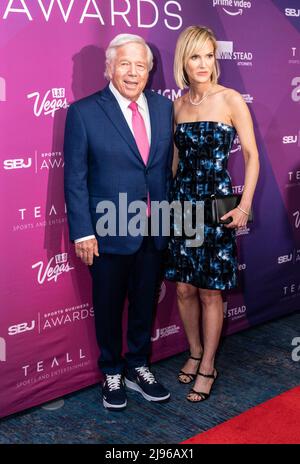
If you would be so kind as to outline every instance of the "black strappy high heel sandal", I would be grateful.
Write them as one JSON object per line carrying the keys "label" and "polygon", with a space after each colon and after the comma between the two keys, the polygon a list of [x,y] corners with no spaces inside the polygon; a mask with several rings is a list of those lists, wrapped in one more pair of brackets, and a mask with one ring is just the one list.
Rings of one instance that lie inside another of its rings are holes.
{"label": "black strappy high heel sandal", "polygon": [[[208,399],[211,393],[212,389],[214,383],[217,378],[218,374],[215,368],[213,372],[214,373],[207,375],[208,374],[204,374],[199,371],[198,371],[197,375],[202,376],[206,378],[210,378],[214,380],[214,381],[211,386],[210,392],[208,393],[204,392],[200,392],[193,389],[190,390],[189,395],[185,398],[189,401],[194,403],[195,402],[200,402]],[[190,394],[194,394],[198,395],[201,399],[197,400],[193,400],[188,397]]]}
{"label": "black strappy high heel sandal", "polygon": [[[189,384],[196,379],[197,374],[187,373],[182,370],[181,369],[178,375],[178,381],[183,384]],[[199,362],[198,363],[197,370],[198,370],[200,363],[202,359],[202,356],[198,358],[191,356],[191,353],[189,356],[189,359],[192,359]],[[187,381],[183,381],[179,378],[182,376],[185,376],[189,378],[189,380]]]}

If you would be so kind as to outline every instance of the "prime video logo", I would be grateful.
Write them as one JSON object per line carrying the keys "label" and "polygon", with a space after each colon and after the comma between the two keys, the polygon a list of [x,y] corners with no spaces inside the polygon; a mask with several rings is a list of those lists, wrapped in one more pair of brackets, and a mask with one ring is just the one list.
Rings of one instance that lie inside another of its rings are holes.
{"label": "prime video logo", "polygon": [[[109,200],[102,200],[97,203],[96,213],[103,215],[97,220],[96,226],[96,230],[99,237],[112,236],[133,236],[149,236],[147,210],[150,205],[151,217],[151,236],[165,236],[186,237],[186,247],[198,247],[203,244],[204,234],[204,201],[197,201],[193,203],[190,201],[174,201],[170,203],[167,201],[151,201],[149,206],[145,201],[138,200],[127,203],[127,193],[119,193],[118,206],[118,213],[119,225],[117,234],[117,211],[115,203]],[[128,214],[133,214],[133,215],[128,222]],[[173,228],[171,228],[171,216],[173,220]]]}

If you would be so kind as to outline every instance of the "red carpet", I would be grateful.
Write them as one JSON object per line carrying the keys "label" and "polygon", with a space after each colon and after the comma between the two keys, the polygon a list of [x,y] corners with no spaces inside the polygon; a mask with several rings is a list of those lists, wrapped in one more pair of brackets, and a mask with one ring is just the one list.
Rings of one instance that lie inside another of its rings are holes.
{"label": "red carpet", "polygon": [[[296,387],[241,414],[207,431],[197,435],[183,442],[187,444],[290,444],[300,444],[300,387]],[[199,404],[199,414],[201,409]]]}

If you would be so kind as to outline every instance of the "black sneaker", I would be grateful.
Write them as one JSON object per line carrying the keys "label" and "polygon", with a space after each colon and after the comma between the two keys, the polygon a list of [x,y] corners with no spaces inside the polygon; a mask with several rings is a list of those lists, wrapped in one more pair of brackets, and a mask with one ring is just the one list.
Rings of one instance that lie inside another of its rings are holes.
{"label": "black sneaker", "polygon": [[125,391],[124,381],[121,374],[116,374],[114,375],[105,375],[105,380],[102,387],[103,401],[103,406],[108,409],[116,411],[121,410],[125,408],[127,404],[126,392]]}
{"label": "black sneaker", "polygon": [[147,366],[143,366],[134,368],[127,371],[125,377],[125,385],[130,389],[140,392],[145,399],[149,401],[160,402],[167,401],[170,397],[170,393],[166,390],[164,386],[157,382],[154,375]]}

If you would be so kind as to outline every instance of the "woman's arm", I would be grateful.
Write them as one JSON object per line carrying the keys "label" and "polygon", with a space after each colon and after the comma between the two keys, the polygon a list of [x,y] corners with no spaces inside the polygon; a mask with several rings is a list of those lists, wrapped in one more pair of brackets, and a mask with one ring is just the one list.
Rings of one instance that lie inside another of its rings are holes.
{"label": "woman's arm", "polygon": [[[241,144],[245,165],[245,169],[244,188],[239,207],[247,212],[250,210],[259,174],[259,156],[257,148],[251,115],[246,103],[242,97],[238,92],[232,90],[227,94],[226,98],[230,113],[231,120],[233,125],[236,129]],[[222,217],[224,218],[232,216],[234,220],[229,225],[231,228],[236,227],[242,227],[246,224],[248,216],[239,209],[235,209],[233,214],[226,213],[228,214]]]}
{"label": "woman's arm", "polygon": [[[179,160],[178,150],[174,142],[174,149],[173,162],[172,166],[173,178],[175,177],[177,171]],[[174,132],[175,132],[177,124],[178,118],[178,112],[180,105],[180,99],[181,101],[180,97],[178,100],[174,101]]]}
{"label": "woman's arm", "polygon": [[236,128],[241,145],[245,163],[245,171],[244,188],[241,200],[240,206],[247,211],[250,209],[259,173],[259,156],[254,133],[253,124],[250,112],[247,105],[241,95],[237,92],[233,91],[230,97],[230,101],[231,119],[234,126]]}

